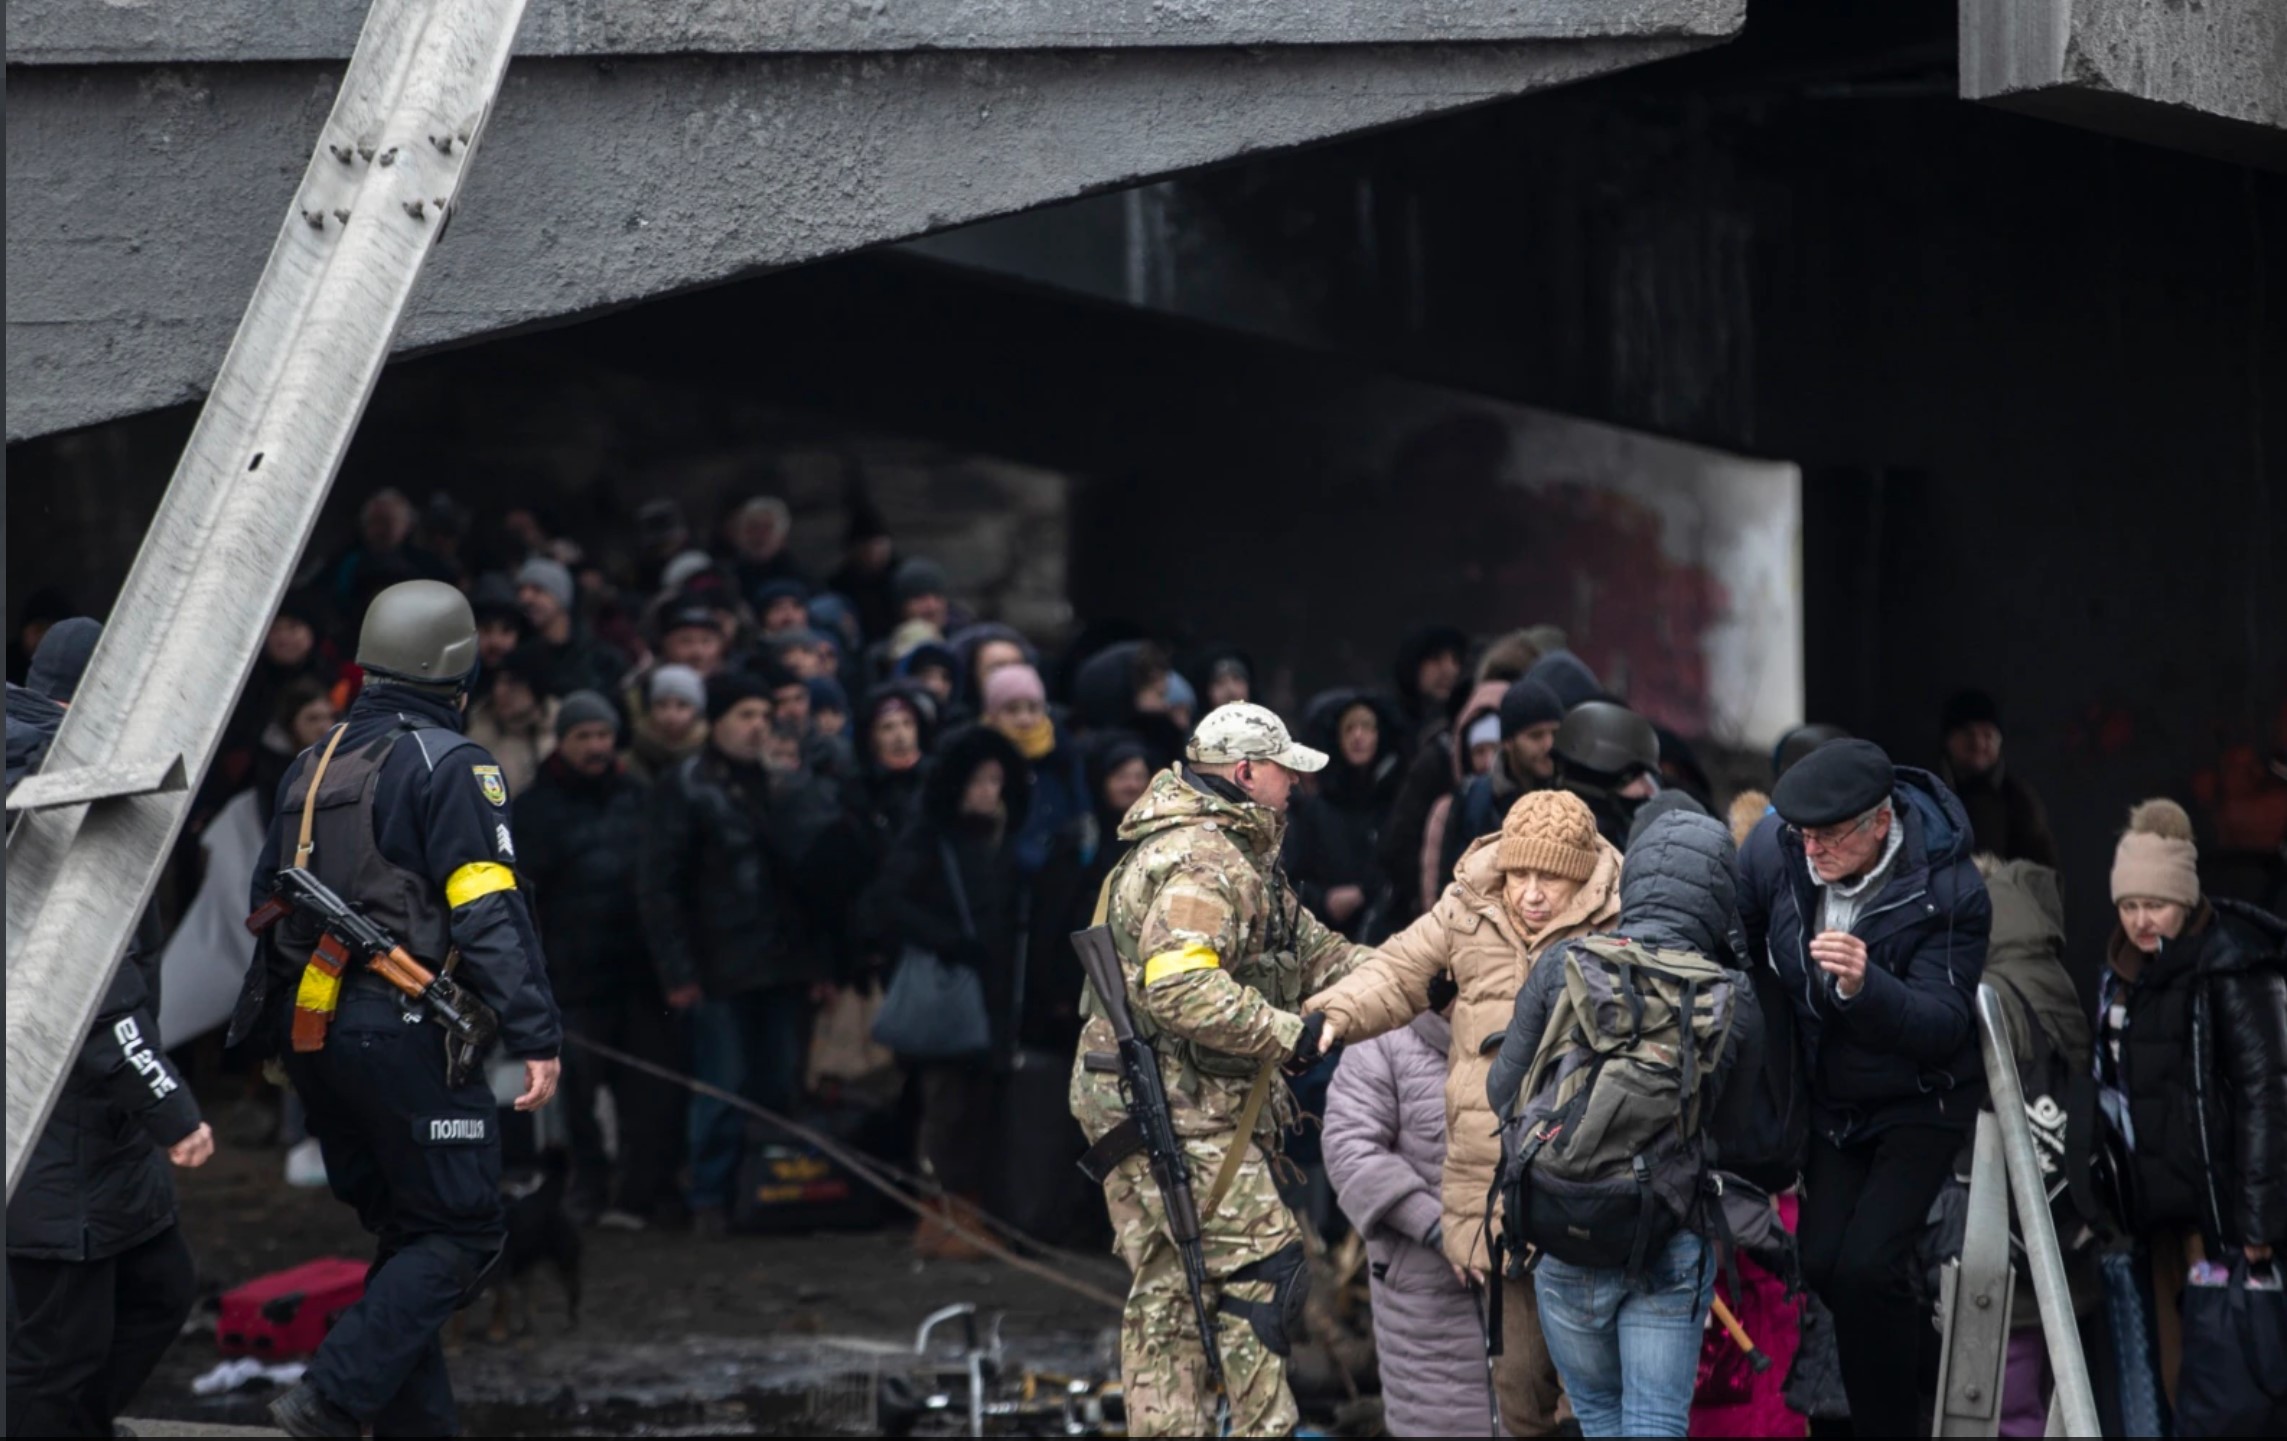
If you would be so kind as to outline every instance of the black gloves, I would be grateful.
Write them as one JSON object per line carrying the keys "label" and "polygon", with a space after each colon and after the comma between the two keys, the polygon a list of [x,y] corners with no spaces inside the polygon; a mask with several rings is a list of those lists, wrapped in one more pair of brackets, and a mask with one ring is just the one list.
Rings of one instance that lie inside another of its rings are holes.
{"label": "black gloves", "polygon": [[1458,984],[1450,971],[1440,971],[1432,979],[1427,986],[1428,1010],[1441,1013],[1458,997]]}
{"label": "black gloves", "polygon": [[[1322,1038],[1326,1019],[1323,1012],[1313,1012],[1303,1016],[1303,1029],[1289,1058],[1283,1065],[1284,1073],[1290,1077],[1298,1077],[1311,1069],[1321,1058]],[[1341,1043],[1337,1042],[1332,1049],[1339,1052]]]}

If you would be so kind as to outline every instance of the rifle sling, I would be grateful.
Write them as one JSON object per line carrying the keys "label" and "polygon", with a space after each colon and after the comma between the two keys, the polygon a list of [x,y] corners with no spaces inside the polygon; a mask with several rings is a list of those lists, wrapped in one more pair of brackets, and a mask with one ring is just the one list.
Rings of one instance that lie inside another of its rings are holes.
{"label": "rifle sling", "polygon": [[310,779],[302,812],[294,863],[297,868],[307,869],[314,844],[313,836],[314,818],[320,787],[331,760],[347,729],[345,721],[335,727]]}

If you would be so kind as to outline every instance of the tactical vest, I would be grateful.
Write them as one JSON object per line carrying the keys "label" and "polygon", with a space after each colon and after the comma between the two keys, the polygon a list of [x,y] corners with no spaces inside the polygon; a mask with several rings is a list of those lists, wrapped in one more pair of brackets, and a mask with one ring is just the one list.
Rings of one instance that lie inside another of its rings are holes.
{"label": "tactical vest", "polygon": [[[417,728],[400,724],[354,749],[335,753],[320,782],[312,829],[313,849],[305,865],[313,874],[399,940],[407,951],[433,970],[440,969],[451,946],[450,914],[442,894],[428,880],[390,861],[380,850],[373,814],[375,795],[383,767],[398,743]],[[299,912],[284,917],[277,927],[270,963],[274,974],[298,976],[322,934],[315,918]],[[317,768],[314,760],[299,773],[283,799],[282,812],[298,817],[306,803],[310,781]],[[428,730],[446,752],[471,743],[466,738],[441,727]],[[279,857],[281,865],[292,863],[290,850]]]}
{"label": "tactical vest", "polygon": [[[1291,894],[1276,866],[1264,881],[1270,902],[1261,924],[1248,928],[1259,944],[1251,953],[1237,958],[1220,958],[1223,971],[1237,983],[1262,994],[1275,1008],[1294,1013],[1304,998],[1304,971],[1295,947],[1297,925],[1293,915],[1280,907],[1280,897]],[[1259,1059],[1209,1049],[1185,1037],[1164,1037],[1143,1007],[1130,1005],[1137,1031],[1163,1056],[1177,1061],[1186,1090],[1197,1090],[1192,1078],[1200,1075],[1250,1081],[1264,1065]],[[1125,965],[1139,973],[1147,958],[1136,954],[1136,937],[1115,925],[1112,937]],[[1109,875],[1104,893],[1108,901],[1136,854],[1132,850]],[[1091,989],[1084,989],[1082,1012],[1091,1017],[1103,1015]]]}

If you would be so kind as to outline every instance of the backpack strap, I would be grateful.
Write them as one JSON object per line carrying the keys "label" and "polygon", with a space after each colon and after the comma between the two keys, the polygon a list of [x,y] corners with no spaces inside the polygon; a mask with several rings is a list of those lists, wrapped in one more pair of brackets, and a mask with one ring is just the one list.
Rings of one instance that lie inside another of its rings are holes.
{"label": "backpack strap", "polygon": [[1632,1289],[1642,1290],[1648,1258],[1649,1241],[1660,1202],[1650,1183],[1650,1168],[1643,1155],[1639,1153],[1631,1158],[1631,1166],[1639,1197],[1639,1215],[1624,1276],[1626,1284]]}

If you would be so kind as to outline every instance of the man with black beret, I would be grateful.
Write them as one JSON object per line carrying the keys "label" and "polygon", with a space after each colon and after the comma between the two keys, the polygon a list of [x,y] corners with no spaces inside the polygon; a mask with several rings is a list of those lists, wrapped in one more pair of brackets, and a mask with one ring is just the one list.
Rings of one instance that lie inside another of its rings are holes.
{"label": "man with black beret", "polygon": [[1741,857],[1740,913],[1751,957],[1767,956],[1794,1002],[1813,1116],[1800,1229],[1804,1277],[1831,1309],[1853,1424],[1860,1434],[1905,1434],[1927,1425],[1923,1356],[1934,1366],[1934,1333],[1908,1279],[1916,1238],[1986,1095],[1973,1000],[1985,961],[1992,909],[1973,859],[1974,837],[1961,803],[1936,775],[1900,766],[1869,740],[1837,739],[1816,748],[1787,770],[1774,789],[1773,809],[1750,837]]}

